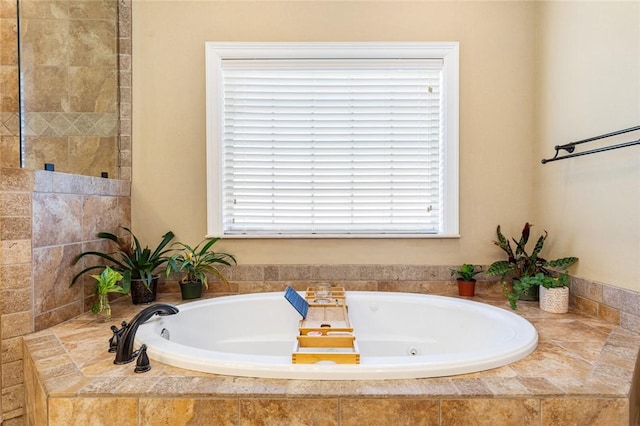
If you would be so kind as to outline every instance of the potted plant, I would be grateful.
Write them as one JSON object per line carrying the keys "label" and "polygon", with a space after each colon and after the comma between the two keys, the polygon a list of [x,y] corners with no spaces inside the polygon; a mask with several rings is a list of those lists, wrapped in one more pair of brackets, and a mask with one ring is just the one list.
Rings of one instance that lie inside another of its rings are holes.
{"label": "potted plant", "polygon": [[181,278],[179,282],[183,300],[193,299],[201,297],[203,287],[208,289],[207,274],[213,275],[225,283],[229,282],[215,265],[220,264],[230,266],[237,263],[234,256],[230,254],[221,252],[217,253],[212,250],[212,246],[221,238],[214,238],[209,240],[203,240],[194,247],[188,245],[180,242],[173,244],[181,247],[181,251],[172,255],[168,260],[166,270],[167,278],[173,272],[182,274]]}
{"label": "potted plant", "polygon": [[[169,260],[167,255],[171,250],[165,248],[175,235],[170,231],[163,235],[161,242],[152,250],[147,246],[143,247],[138,238],[126,227],[121,228],[129,234],[130,239],[106,232],[97,233],[98,237],[111,241],[117,245],[115,252],[107,253],[96,251],[87,251],[80,254],[74,259],[74,264],[87,256],[94,256],[106,260],[111,268],[123,274],[123,288],[130,293],[134,304],[146,304],[155,301],[158,277],[154,272]],[[84,269],[74,276],[71,283],[72,286],[84,273],[104,267],[104,265],[96,265]]]}
{"label": "potted plant", "polygon": [[91,309],[92,312],[96,314],[96,318],[97,322],[105,322],[111,320],[111,308],[109,303],[108,294],[113,293],[127,294],[128,292],[121,286],[116,284],[124,278],[120,273],[106,266],[100,275],[92,275],[90,276],[96,280],[95,295],[95,299]]}
{"label": "potted plant", "polygon": [[556,277],[546,277],[541,283],[539,289],[539,306],[541,310],[553,313],[567,313],[569,306],[569,289],[568,285],[569,279],[567,274],[563,272]]}
{"label": "potted plant", "polygon": [[532,276],[523,277],[513,284],[513,291],[506,295],[513,310],[516,309],[519,296],[528,292],[533,288],[538,288],[540,293],[539,305],[541,309],[548,312],[561,313],[566,313],[568,310],[569,292],[568,283],[568,276],[564,271],[556,276],[545,275],[542,271]]}
{"label": "potted plant", "polygon": [[476,271],[476,266],[472,264],[464,264],[458,269],[451,269],[451,276],[457,276],[458,290],[460,296],[472,297],[475,293],[475,287],[476,281],[475,276],[482,272],[482,268]]}
{"label": "potted plant", "polygon": [[[507,254],[507,260],[502,260],[492,263],[486,271],[486,275],[493,276],[500,276],[508,298],[510,294],[517,293],[520,300],[539,300],[539,285],[525,285],[527,291],[515,290],[519,285],[519,281],[526,277],[530,278],[541,272],[545,276],[552,276],[551,267],[564,271],[579,259],[575,257],[566,257],[553,260],[547,260],[539,255],[548,235],[546,231],[538,238],[534,247],[529,254],[526,247],[530,237],[530,232],[533,225],[526,223],[518,240],[512,237],[511,242],[502,234],[500,224],[497,228],[497,241],[493,242]],[[514,289],[509,290],[505,280],[509,276],[512,280]],[[511,244],[512,240],[515,244],[515,249]]]}

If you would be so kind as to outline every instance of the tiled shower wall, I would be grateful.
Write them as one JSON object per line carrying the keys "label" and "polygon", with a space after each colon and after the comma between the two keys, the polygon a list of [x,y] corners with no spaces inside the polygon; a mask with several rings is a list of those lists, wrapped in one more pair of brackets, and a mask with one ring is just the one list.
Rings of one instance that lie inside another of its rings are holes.
{"label": "tiled shower wall", "polygon": [[[126,180],[131,179],[131,0],[100,0],[43,2],[39,0],[22,0],[21,5],[24,21],[22,27],[22,60],[24,67],[23,77],[24,137],[29,140],[22,153],[29,169],[41,169],[44,162],[55,162],[57,171],[98,176],[103,171],[109,172],[109,176]],[[16,0],[0,0],[0,166],[5,167],[21,167],[18,53],[18,9]],[[93,52],[89,55],[71,54],[87,48]],[[117,26],[113,19],[117,12]],[[99,56],[95,51],[107,53]],[[54,47],[47,44],[60,43]]]}
{"label": "tiled shower wall", "polygon": [[29,169],[41,169],[45,163],[55,163],[56,171],[93,176],[100,176],[104,171],[113,178],[118,176],[118,2],[114,0],[84,0],[45,2],[38,0],[21,0],[19,9],[20,73],[23,80],[22,88],[23,162]]}
{"label": "tiled shower wall", "polygon": [[17,5],[15,0],[0,0],[0,164],[4,167],[20,167],[19,120],[19,100],[18,67],[17,18]]}
{"label": "tiled shower wall", "polygon": [[132,140],[131,136],[132,126],[131,114],[132,110],[132,64],[131,11],[132,9],[131,4],[132,0],[118,0],[118,88],[119,110],[119,179],[130,181],[132,168],[131,158]]}

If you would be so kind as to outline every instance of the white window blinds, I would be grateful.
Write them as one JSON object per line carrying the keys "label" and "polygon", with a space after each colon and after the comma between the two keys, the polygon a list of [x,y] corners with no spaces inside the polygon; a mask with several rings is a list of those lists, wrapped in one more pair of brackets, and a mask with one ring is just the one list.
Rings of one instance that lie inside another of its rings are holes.
{"label": "white window blinds", "polygon": [[206,42],[207,202],[207,235],[211,237],[253,238],[307,238],[458,237],[458,198],[459,44],[455,42]]}
{"label": "white window blinds", "polygon": [[289,60],[223,60],[222,65],[222,227],[225,235],[402,234],[436,234],[442,230],[443,139],[442,60]]}

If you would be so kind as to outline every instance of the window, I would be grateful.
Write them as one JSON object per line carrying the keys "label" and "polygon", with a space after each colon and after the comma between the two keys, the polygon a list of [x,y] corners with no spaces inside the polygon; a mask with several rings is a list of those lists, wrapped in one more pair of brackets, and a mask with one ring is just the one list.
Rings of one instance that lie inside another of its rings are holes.
{"label": "window", "polygon": [[229,237],[395,237],[456,236],[458,232],[458,43],[207,43],[207,175],[208,235]]}

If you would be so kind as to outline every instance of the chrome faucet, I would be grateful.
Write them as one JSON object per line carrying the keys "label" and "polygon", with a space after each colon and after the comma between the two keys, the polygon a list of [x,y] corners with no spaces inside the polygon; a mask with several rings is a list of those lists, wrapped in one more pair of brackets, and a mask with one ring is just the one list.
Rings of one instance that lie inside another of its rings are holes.
{"label": "chrome faucet", "polygon": [[133,361],[141,350],[133,351],[133,346],[137,330],[140,325],[144,323],[156,314],[161,316],[172,315],[179,312],[178,308],[172,305],[159,303],[149,306],[138,313],[128,324],[123,321],[122,328],[119,332],[119,338],[117,339],[116,356],[113,364],[125,364]]}

